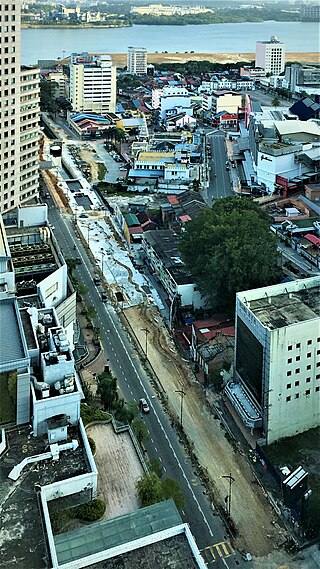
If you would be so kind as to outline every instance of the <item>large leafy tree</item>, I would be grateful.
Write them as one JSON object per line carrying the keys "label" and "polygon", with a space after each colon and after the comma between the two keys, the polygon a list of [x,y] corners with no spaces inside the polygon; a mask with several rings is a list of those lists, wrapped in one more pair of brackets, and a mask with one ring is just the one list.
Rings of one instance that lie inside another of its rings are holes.
{"label": "large leafy tree", "polygon": [[215,202],[213,206],[202,211],[197,217],[186,225],[186,229],[181,238],[180,247],[182,257],[190,271],[195,278],[200,290],[206,295],[214,309],[234,311],[235,292],[272,284],[278,280],[278,258],[276,237],[270,232],[268,215],[253,202],[237,197],[229,197]]}

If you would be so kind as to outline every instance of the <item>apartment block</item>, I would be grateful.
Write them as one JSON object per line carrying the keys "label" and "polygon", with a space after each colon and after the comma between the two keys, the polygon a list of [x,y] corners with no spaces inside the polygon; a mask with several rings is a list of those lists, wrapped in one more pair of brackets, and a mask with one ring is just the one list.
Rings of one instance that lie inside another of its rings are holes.
{"label": "apartment block", "polygon": [[284,70],[285,64],[285,45],[278,40],[276,36],[272,36],[269,41],[258,41],[256,44],[256,55],[255,66],[259,67],[264,69],[266,73],[270,73],[272,75],[277,75],[281,74]]}
{"label": "apartment block", "polygon": [[235,378],[259,410],[262,421],[263,434],[268,444],[285,437],[289,437],[320,425],[320,302],[320,276],[237,293],[236,302],[236,329]]}
{"label": "apartment block", "polygon": [[74,111],[93,112],[103,114],[111,112],[115,112],[116,94],[116,70],[109,55],[103,55],[94,58],[92,62],[81,62],[81,58],[78,56],[75,62],[70,64],[70,82],[69,97]]}
{"label": "apartment block", "polygon": [[1,114],[0,129],[0,211],[5,212],[19,204],[20,170],[20,146],[19,142],[20,130],[20,102],[19,98],[20,80],[20,8],[19,3],[9,1],[0,3],[0,14],[1,20],[0,35],[1,43],[0,66],[0,110]]}
{"label": "apartment block", "polygon": [[147,74],[147,49],[142,47],[134,47],[130,46],[128,49],[127,60],[127,69],[128,73],[140,75]]}
{"label": "apartment block", "polygon": [[39,193],[39,130],[40,108],[40,91],[39,76],[40,70],[32,67],[22,67],[20,77],[20,161],[20,203],[27,201]]}
{"label": "apartment block", "polygon": [[39,115],[39,75],[38,70],[24,67],[20,69],[20,3],[8,2],[0,4],[0,16],[1,20],[0,33],[1,48],[0,61],[0,207],[0,213],[5,213],[38,194],[38,169]]}

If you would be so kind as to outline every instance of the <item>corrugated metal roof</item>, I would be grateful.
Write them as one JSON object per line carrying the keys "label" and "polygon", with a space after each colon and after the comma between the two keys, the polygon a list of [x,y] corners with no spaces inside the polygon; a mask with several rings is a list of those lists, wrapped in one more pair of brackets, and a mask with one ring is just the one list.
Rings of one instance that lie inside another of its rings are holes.
{"label": "corrugated metal roof", "polygon": [[129,227],[136,226],[140,226],[140,223],[136,215],[132,213],[126,213],[128,214],[124,214],[124,218],[128,226]]}

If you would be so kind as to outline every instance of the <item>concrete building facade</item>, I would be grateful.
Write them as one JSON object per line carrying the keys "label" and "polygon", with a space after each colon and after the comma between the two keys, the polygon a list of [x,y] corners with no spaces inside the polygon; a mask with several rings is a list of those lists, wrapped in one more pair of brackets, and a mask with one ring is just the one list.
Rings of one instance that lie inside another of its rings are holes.
{"label": "concrete building facade", "polygon": [[79,60],[70,64],[70,81],[69,98],[74,111],[93,112],[103,114],[111,112],[115,113],[116,95],[116,70],[109,55],[101,55],[89,63],[84,63]]}
{"label": "concrete building facade", "polygon": [[272,75],[277,75],[281,74],[284,70],[285,66],[285,45],[276,38],[276,36],[272,36],[269,41],[258,41],[256,44],[256,55],[255,66],[259,67],[264,69],[266,73],[270,73]]}
{"label": "concrete building facade", "polygon": [[32,67],[22,67],[20,79],[21,80],[20,95],[20,193],[20,203],[28,200],[38,194],[39,190],[39,136],[40,104],[40,98],[39,69]]}
{"label": "concrete building facade", "polygon": [[127,69],[128,73],[132,74],[141,75],[147,74],[147,49],[142,47],[134,47],[130,46],[128,49],[127,60]]}
{"label": "concrete building facade", "polygon": [[1,117],[0,128],[0,211],[4,212],[16,206],[19,202],[20,163],[19,156],[20,110],[19,91],[20,85],[20,3],[9,1],[0,5],[1,26],[0,31],[1,46],[0,65],[1,82],[0,91]]}
{"label": "concrete building facade", "polygon": [[258,407],[262,417],[262,426],[267,445],[284,437],[293,436],[320,424],[320,306],[319,302],[320,286],[320,276],[238,293],[236,301],[236,325],[235,378],[242,386]]}

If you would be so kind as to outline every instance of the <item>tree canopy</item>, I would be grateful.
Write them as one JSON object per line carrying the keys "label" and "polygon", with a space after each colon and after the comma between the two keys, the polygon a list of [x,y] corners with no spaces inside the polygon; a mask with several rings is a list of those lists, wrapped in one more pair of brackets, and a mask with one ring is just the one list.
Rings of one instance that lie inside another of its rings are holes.
{"label": "tree canopy", "polygon": [[212,208],[206,208],[193,220],[188,222],[186,229],[181,238],[180,249],[182,257],[200,289],[208,297],[213,309],[234,311],[235,292],[273,284],[278,280],[278,258],[276,237],[270,232],[269,221],[267,214],[251,201],[236,197],[229,197],[215,202]]}

